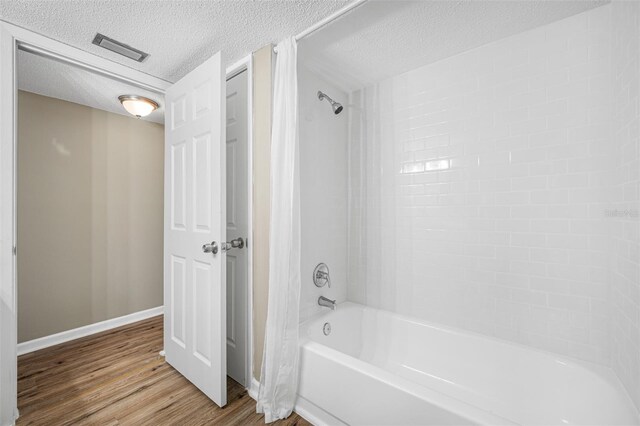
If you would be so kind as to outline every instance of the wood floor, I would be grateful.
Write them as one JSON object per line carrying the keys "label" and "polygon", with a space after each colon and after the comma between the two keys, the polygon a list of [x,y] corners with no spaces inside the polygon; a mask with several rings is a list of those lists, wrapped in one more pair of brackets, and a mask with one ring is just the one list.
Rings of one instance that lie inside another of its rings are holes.
{"label": "wood floor", "polygon": [[[255,402],[239,384],[228,378],[228,405],[220,409],[157,354],[162,348],[163,328],[161,316],[130,325],[21,356],[18,360],[18,403],[20,414],[17,425],[255,425],[264,424],[263,416],[255,413]],[[310,425],[294,413],[289,418],[273,425]]]}

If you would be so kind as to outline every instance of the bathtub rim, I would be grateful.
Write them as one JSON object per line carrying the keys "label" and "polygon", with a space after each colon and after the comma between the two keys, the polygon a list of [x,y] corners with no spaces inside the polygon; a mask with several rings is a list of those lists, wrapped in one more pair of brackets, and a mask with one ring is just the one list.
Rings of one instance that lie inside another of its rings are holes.
{"label": "bathtub rim", "polygon": [[[601,364],[569,356],[517,342],[513,342],[508,340],[455,326],[445,325],[415,318],[410,316],[372,307],[349,301],[336,304],[336,312],[341,306],[360,308],[366,310],[379,311],[407,322],[427,327],[439,331],[452,333],[458,335],[470,335],[474,337],[489,340],[498,344],[510,346],[529,351],[553,357],[555,361],[565,365],[574,364],[589,370],[605,378],[615,378],[615,384],[623,386],[621,382],[611,367]],[[300,335],[299,340],[301,344],[307,340],[321,345],[340,353],[344,353],[315,341],[309,337],[306,332],[314,321],[330,314],[335,311],[322,311],[300,323],[299,327]],[[636,410],[639,418],[640,421],[640,410]],[[622,387],[628,395],[626,388]]]}

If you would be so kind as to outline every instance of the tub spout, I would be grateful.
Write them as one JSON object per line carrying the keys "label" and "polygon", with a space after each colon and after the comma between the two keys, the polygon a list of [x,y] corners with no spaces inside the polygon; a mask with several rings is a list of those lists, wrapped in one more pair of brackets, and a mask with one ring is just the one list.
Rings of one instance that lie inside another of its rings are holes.
{"label": "tub spout", "polygon": [[336,308],[336,304],[335,300],[332,300],[327,298],[323,296],[318,297],[318,303],[320,306],[327,307],[333,310],[337,309]]}

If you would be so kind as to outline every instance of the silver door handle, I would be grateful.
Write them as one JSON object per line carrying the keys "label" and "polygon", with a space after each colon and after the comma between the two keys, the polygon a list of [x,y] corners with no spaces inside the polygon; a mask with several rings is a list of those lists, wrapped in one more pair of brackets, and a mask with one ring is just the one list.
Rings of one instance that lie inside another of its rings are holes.
{"label": "silver door handle", "polygon": [[214,255],[218,253],[218,246],[216,242],[214,241],[212,241],[212,242],[208,244],[204,244],[202,247],[203,252],[206,253],[213,253]]}
{"label": "silver door handle", "polygon": [[237,248],[241,249],[244,248],[245,244],[243,239],[242,237],[238,237],[230,242],[232,248]]}
{"label": "silver door handle", "polygon": [[241,237],[237,237],[239,238],[234,239],[229,242],[227,242],[223,243],[222,249],[223,251],[227,251],[233,248],[236,248],[241,249],[245,247],[245,243],[243,238]]}

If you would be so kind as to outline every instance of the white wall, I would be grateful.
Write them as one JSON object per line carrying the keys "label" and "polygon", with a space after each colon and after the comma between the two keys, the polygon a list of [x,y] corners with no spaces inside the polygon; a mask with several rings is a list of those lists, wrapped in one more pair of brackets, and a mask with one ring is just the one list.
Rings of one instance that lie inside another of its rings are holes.
{"label": "white wall", "polygon": [[[299,67],[299,120],[301,203],[301,269],[302,283],[300,307],[301,311],[301,321],[325,308],[318,307],[317,299],[321,295],[341,302],[346,300],[347,288],[347,177],[347,130],[348,122],[347,107],[340,115],[335,115],[327,100],[320,102],[317,97],[317,91],[321,90],[346,107],[347,95],[333,85],[303,67]],[[333,287],[318,288],[313,284],[312,276],[315,266],[321,262],[328,264]]]}
{"label": "white wall", "polygon": [[613,30],[612,50],[613,58],[614,138],[610,148],[615,157],[612,191],[615,198],[608,222],[613,240],[611,248],[612,258],[611,284],[612,318],[611,330],[612,348],[612,366],[628,390],[634,401],[640,410],[640,228],[639,224],[640,198],[639,102],[640,98],[640,4],[636,2],[617,1],[612,4]]}
{"label": "white wall", "polygon": [[611,171],[615,160],[611,148],[611,6],[604,6],[464,53],[384,81],[352,95],[352,102],[364,108],[363,129],[351,133],[350,172],[349,299],[359,302],[592,361],[608,364],[610,315],[608,276],[609,254],[605,212],[614,197],[610,189]]}

